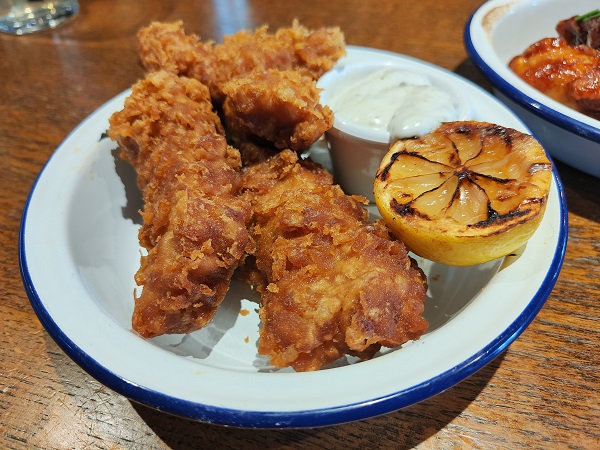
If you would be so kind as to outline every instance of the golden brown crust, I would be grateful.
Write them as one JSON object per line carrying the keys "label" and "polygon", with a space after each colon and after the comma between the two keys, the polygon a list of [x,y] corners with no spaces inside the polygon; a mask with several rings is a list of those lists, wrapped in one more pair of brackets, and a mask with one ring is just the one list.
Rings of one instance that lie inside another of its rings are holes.
{"label": "golden brown crust", "polygon": [[[394,347],[422,335],[428,325],[421,316],[427,287],[424,274],[409,257],[403,244],[392,238],[382,222],[369,223],[364,198],[345,195],[324,168],[308,160],[300,161],[294,151],[310,147],[334,121],[331,111],[319,104],[319,93],[314,80],[331,67],[344,50],[342,34],[334,28],[310,32],[297,24],[270,35],[265,27],[253,32],[241,32],[216,45],[185,34],[181,24],[153,24],[140,32],[140,58],[150,74],[133,88],[124,110],[111,117],[110,136],[120,142],[124,156],[136,168],[145,203],[140,241],[148,250],[135,279],[144,288],[135,305],[133,326],[143,337],[189,332],[207,324],[224,296],[234,268],[245,258],[242,277],[257,285],[262,296],[259,353],[267,355],[275,367],[291,367],[299,371],[316,370],[348,353],[368,360],[383,346]],[[241,154],[226,143],[221,124],[212,108],[211,102],[222,109],[229,137],[239,146],[248,169],[240,178]],[[286,149],[274,157],[272,147]]]}
{"label": "golden brown crust", "polygon": [[[141,64],[147,72],[163,70],[176,74],[199,79],[204,84],[214,77],[212,70],[212,53],[213,45],[212,41],[202,42],[196,35],[186,35],[182,21],[172,23],[154,22],[138,31],[138,52]],[[205,74],[200,79],[194,76],[200,74]]]}
{"label": "golden brown crust", "polygon": [[224,38],[223,43],[204,42],[196,35],[186,34],[182,23],[153,23],[139,32],[139,54],[142,65],[149,71],[166,70],[175,74],[194,78],[207,85],[217,109],[227,102],[225,118],[229,129],[228,136],[240,142],[257,138],[277,148],[307,149],[333,124],[333,116],[329,108],[321,106],[315,80],[332,67],[339,58],[345,54],[344,36],[338,28],[322,28],[315,30],[308,30],[295,21],[292,26],[269,33],[266,26],[253,31],[242,31]]}
{"label": "golden brown crust", "polygon": [[294,71],[267,70],[260,72],[253,72],[245,76],[235,78],[223,85],[225,100],[223,106],[223,116],[228,136],[238,141],[246,141],[255,137],[269,142],[278,149],[290,148],[294,150],[306,149],[320,138],[333,125],[333,112],[326,106],[320,105],[320,96],[315,81]]}
{"label": "golden brown crust", "polygon": [[141,244],[149,252],[142,259],[135,281],[144,288],[135,303],[132,328],[145,338],[168,333],[188,333],[203,327],[211,320],[226,292],[233,272],[244,255],[249,242],[245,225],[250,213],[248,205],[238,197],[240,156],[238,152],[227,145],[218,117],[214,113],[207,88],[195,80],[176,76],[165,71],[159,71],[150,74],[135,85],[122,110],[110,117],[109,136],[120,143],[123,155],[136,169],[145,204],[142,215],[144,222],[139,234]]}
{"label": "golden brown crust", "polygon": [[216,44],[211,41],[202,41],[198,35],[186,34],[182,22],[168,23],[154,22],[138,32],[140,61],[147,70],[166,70],[198,79],[208,86],[214,99],[222,100],[221,86],[232,79],[256,71],[262,71],[270,69],[285,70],[294,70],[313,79],[317,79],[332,67],[339,58],[345,54],[345,46],[344,37],[339,28],[322,28],[310,31],[295,20],[291,27],[278,29],[275,33],[270,33],[265,25],[253,31],[241,31],[233,35],[225,37],[222,43]]}
{"label": "golden brown crust", "polygon": [[256,267],[260,274],[262,303],[260,315],[263,326],[260,334],[259,353],[268,356],[275,367],[291,366],[298,371],[316,370],[348,353],[365,359],[369,358],[383,346],[394,347],[412,339],[417,339],[426,329],[427,323],[421,316],[426,295],[426,282],[423,274],[410,259],[403,244],[391,237],[386,227],[381,222],[369,223],[367,212],[361,203],[365,199],[345,195],[338,186],[332,184],[331,175],[314,163],[299,161],[295,153],[285,150],[273,158],[248,169],[244,175],[244,187],[253,207],[251,234],[256,243]]}

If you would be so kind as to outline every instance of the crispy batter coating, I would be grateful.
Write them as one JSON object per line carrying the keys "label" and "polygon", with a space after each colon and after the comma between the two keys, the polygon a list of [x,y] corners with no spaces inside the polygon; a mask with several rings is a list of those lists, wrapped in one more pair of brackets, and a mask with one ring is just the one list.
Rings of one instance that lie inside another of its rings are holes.
{"label": "crispy batter coating", "polygon": [[240,187],[240,156],[238,151],[227,145],[218,116],[214,113],[208,89],[196,80],[180,77],[164,71],[157,71],[135,84],[121,111],[115,113],[110,119],[109,136],[120,144],[123,158],[135,168],[145,204],[143,214],[143,225],[139,233],[140,244],[149,251],[141,259],[141,266],[136,275],[136,283],[144,288],[135,302],[133,329],[144,337],[152,337],[167,333],[186,333],[194,331],[208,324],[226,293],[233,273],[246,251],[249,241],[246,225],[250,212],[248,205],[237,195]]}
{"label": "crispy batter coating", "polygon": [[[317,370],[347,354],[368,360],[383,346],[395,347],[421,336],[428,326],[422,316],[427,287],[425,276],[408,255],[404,245],[392,237],[382,222],[369,222],[363,198],[345,195],[323,168],[307,160],[300,161],[295,151],[310,147],[334,121],[330,109],[320,106],[315,81],[345,53],[342,33],[336,28],[309,31],[295,22],[292,27],[268,33],[266,27],[227,37],[221,45],[202,41],[197,36],[185,34],[182,24],[153,23],[139,32],[141,62],[150,74],[134,86],[123,110],[111,116],[109,135],[120,143],[123,157],[135,167],[145,203],[139,241],[149,252],[143,257],[135,281],[144,288],[134,304],[133,328],[144,337],[193,331],[209,323],[225,294],[234,270],[243,261],[241,275],[261,292],[259,353],[268,356],[272,365],[303,371]],[[229,136],[243,153],[227,145],[222,125],[212,106],[222,110]],[[240,171],[242,155],[247,168],[242,175]],[[286,149],[275,154],[273,148]]]}
{"label": "crispy batter coating", "polygon": [[161,70],[165,70],[171,73],[197,79],[210,88],[212,84],[214,90],[219,78],[218,69],[215,64],[214,41],[202,41],[199,36],[192,34],[186,34],[182,21],[180,21],[171,23],[159,22],[153,22],[138,31],[138,50],[140,62],[143,68],[149,72]]}
{"label": "crispy batter coating", "polygon": [[532,86],[557,101],[579,111],[597,118],[600,118],[600,51],[586,45],[571,46],[561,38],[545,38],[531,45],[520,55],[516,56],[510,61],[509,66],[514,72]]}
{"label": "crispy batter coating", "polygon": [[293,71],[268,70],[259,72],[253,72],[246,76],[235,78],[223,85],[225,100],[223,106],[223,118],[228,134],[237,141],[246,141],[256,137],[269,142],[279,149],[301,150],[308,148],[333,125],[333,112],[327,107],[320,104],[319,90],[311,79]]}
{"label": "crispy batter coating", "polygon": [[345,54],[344,36],[338,28],[322,28],[312,31],[305,28],[295,21],[291,27],[280,29],[270,34],[265,26],[253,31],[244,31],[225,37],[223,43],[217,44],[201,40],[198,36],[186,34],[182,23],[163,23],[155,22],[144,28],[138,33],[140,61],[147,71],[164,69],[173,73],[198,79],[209,87],[214,103],[219,108],[225,103],[225,121],[228,137],[238,142],[257,138],[279,149],[288,148],[303,150],[309,147],[333,124],[333,115],[330,109],[319,104],[319,93],[315,80],[332,67],[339,58]]}
{"label": "crispy batter coating", "polygon": [[257,283],[262,296],[260,315],[263,326],[260,332],[259,353],[269,357],[271,364],[279,368],[291,366],[297,371],[316,370],[348,353],[367,360],[383,346],[395,347],[421,336],[427,328],[427,322],[421,316],[427,288],[425,276],[408,255],[404,245],[391,237],[382,222],[369,222],[367,212],[361,203],[365,199],[345,195],[337,185],[333,185],[331,175],[321,167],[309,161],[300,161],[294,152],[285,150],[274,157],[247,169],[243,179],[245,194],[253,205],[253,217],[250,228],[252,237],[256,240],[255,270],[248,278]]}
{"label": "crispy batter coating", "polygon": [[221,86],[232,79],[256,71],[262,71],[270,69],[285,70],[294,70],[315,80],[331,68],[339,58],[345,54],[345,45],[343,33],[337,28],[321,28],[314,30],[309,30],[294,21],[291,27],[278,29],[275,33],[269,33],[266,25],[254,31],[241,31],[233,35],[225,37],[221,45],[210,41],[202,41],[198,35],[186,34],[182,22],[168,23],[154,22],[138,32],[140,60],[144,68],[149,71],[163,69],[182,75],[198,79],[208,86],[214,99],[222,99]]}

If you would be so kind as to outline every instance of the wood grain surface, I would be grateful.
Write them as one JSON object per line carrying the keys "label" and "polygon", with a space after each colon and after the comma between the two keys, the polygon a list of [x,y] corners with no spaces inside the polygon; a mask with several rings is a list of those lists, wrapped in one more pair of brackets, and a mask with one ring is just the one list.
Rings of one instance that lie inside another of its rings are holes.
{"label": "wood grain surface", "polygon": [[274,28],[289,25],[295,17],[308,27],[341,26],[349,44],[385,49],[427,60],[489,87],[468,59],[463,46],[463,28],[470,14],[481,4],[479,0],[434,1],[302,0],[194,1],[152,0],[146,1],[82,0],[80,14],[71,22],[55,30],[27,36],[0,36],[0,449],[111,449],[276,448],[280,449],[395,448],[567,448],[600,449],[600,180],[557,162],[567,198],[569,214],[569,239],[564,265],[553,292],[535,320],[513,344],[485,368],[445,392],[413,406],[386,415],[344,425],[305,430],[254,430],[229,428],[188,421],[136,404],[98,383],[68,358],[39,323],[22,286],[17,252],[19,223],[29,190],[48,157],[74,127],[105,102],[127,88],[143,74],[136,59],[136,30],[152,20],[184,20],[188,29],[207,39],[219,40],[223,35],[265,24]]}

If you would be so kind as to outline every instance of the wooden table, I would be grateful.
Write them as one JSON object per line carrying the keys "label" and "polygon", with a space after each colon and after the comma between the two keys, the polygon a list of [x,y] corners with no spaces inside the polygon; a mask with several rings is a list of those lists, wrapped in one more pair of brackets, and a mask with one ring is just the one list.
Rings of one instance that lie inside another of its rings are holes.
{"label": "wooden table", "polygon": [[2,160],[0,182],[0,261],[0,448],[142,448],[147,449],[186,448],[496,448],[599,448],[600,432],[600,181],[558,162],[569,207],[569,242],[564,266],[551,296],[533,323],[505,352],[478,373],[443,393],[421,403],[387,415],[345,425],[306,430],[262,430],[232,429],[180,419],[133,403],[97,382],[69,359],[50,338],[37,319],[22,286],[17,257],[17,236],[24,203],[38,171],[67,134],[94,110],[137,80],[143,74],[136,60],[136,30],[152,20],[184,19],[189,30],[219,41],[222,35],[268,23],[273,28],[290,25],[294,17],[310,28],[339,25],[345,33],[348,43],[390,50],[420,58],[452,70],[488,87],[467,57],[462,42],[463,26],[481,0],[456,0],[446,3],[431,0],[370,2],[365,0],[211,1],[151,0],[147,1],[83,0],[77,19],[53,31],[27,36],[0,35],[0,153]]}

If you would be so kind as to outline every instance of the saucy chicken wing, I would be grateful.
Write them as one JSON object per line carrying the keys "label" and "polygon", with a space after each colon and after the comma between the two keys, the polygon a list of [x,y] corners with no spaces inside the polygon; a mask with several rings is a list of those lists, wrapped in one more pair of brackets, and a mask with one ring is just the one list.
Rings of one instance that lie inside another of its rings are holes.
{"label": "saucy chicken wing", "polygon": [[600,116],[600,51],[586,45],[570,46],[566,41],[560,38],[545,38],[529,46],[522,54],[515,57],[510,61],[509,66],[514,72],[529,84],[553,99],[574,109],[597,118]]}

